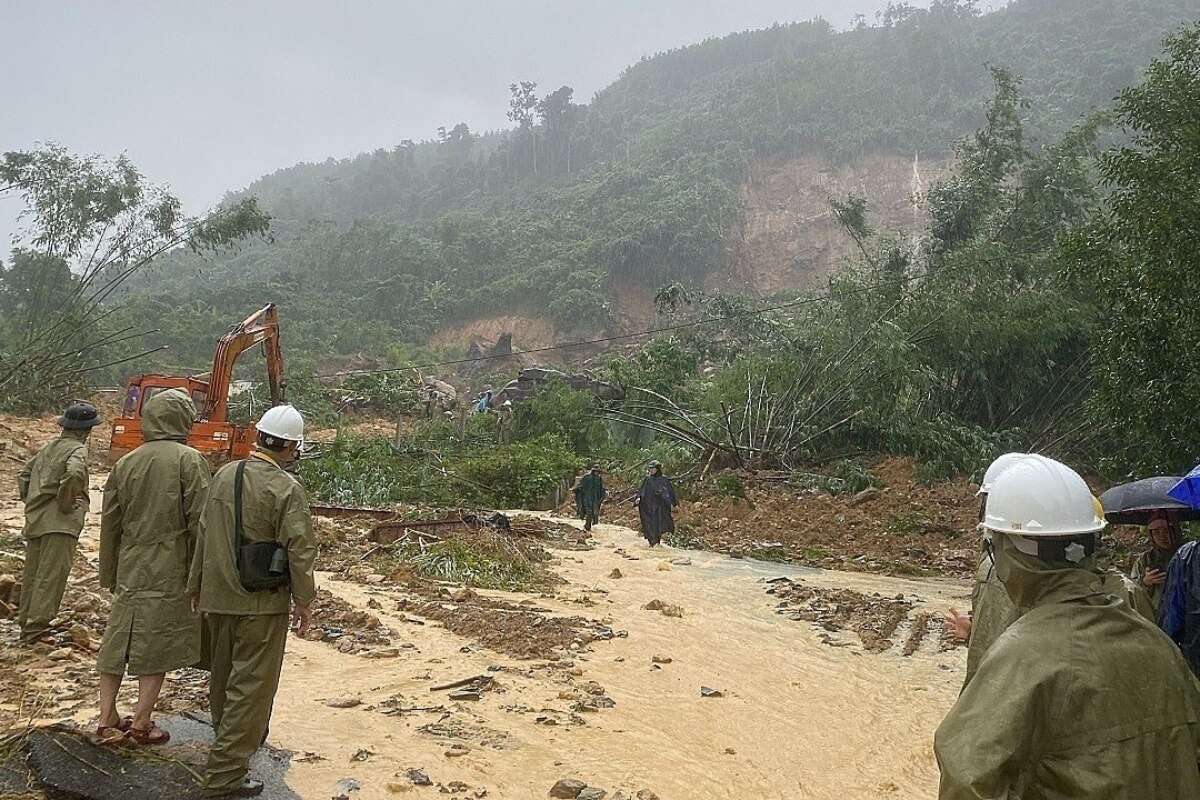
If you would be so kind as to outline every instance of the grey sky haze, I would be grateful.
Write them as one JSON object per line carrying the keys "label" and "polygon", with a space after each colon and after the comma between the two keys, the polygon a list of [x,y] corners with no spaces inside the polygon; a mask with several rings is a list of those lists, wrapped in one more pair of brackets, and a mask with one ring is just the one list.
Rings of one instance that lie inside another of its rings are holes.
{"label": "grey sky haze", "polygon": [[[0,151],[27,148],[40,141],[56,141],[79,153],[127,154],[152,181],[171,186],[190,211],[197,211],[264,174],[300,161],[318,161],[435,136],[437,126],[466,122],[474,131],[505,127],[509,82],[534,79],[542,90],[570,84],[581,103],[619,76],[621,70],[644,55],[737,31],[823,16],[839,27],[848,27],[857,12],[872,16],[887,0],[605,0],[513,0],[441,2],[283,0],[179,2],[140,0],[0,0],[0,28],[7,32],[0,54]],[[0,206],[0,252],[6,253],[15,204]]]}

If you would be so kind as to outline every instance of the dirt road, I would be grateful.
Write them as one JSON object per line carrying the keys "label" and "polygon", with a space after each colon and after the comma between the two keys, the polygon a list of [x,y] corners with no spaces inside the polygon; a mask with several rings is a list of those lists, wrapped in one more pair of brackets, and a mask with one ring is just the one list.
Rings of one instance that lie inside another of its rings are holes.
{"label": "dirt road", "polygon": [[[852,632],[832,633],[777,612],[778,597],[768,593],[770,579],[787,575],[793,586],[853,590],[890,598],[901,595],[919,612],[935,613],[966,602],[967,585],[950,581],[896,579],[764,563],[693,551],[649,550],[635,533],[620,526],[600,525],[591,551],[558,551],[552,569],[566,581],[545,595],[502,595],[511,607],[536,608],[547,617],[583,617],[614,630],[614,638],[587,642],[558,661],[530,661],[502,655],[397,605],[410,594],[394,584],[368,585],[321,576],[321,586],[356,608],[368,610],[396,632],[386,659],[346,654],[327,642],[291,640],[270,737],[271,743],[296,753],[287,781],[302,797],[323,800],[345,794],[354,800],[442,795],[519,799],[543,797],[560,778],[576,778],[608,792],[650,790],[663,800],[925,798],[936,796],[937,772],[931,734],[955,698],[963,671],[964,651],[940,652],[932,635],[909,657],[900,653],[908,621],[892,636],[898,645],[881,653],[867,651]],[[58,686],[61,701],[43,708],[42,718],[92,722],[92,689],[67,691],[91,665],[86,656],[66,664],[31,663],[27,674],[39,690]],[[94,577],[100,496],[96,491],[74,580]],[[495,683],[476,700],[456,700],[430,687],[477,675],[490,676]],[[20,530],[19,504],[0,502],[0,525],[10,540]],[[680,607],[682,617],[644,609],[654,599]],[[333,698],[355,702],[346,709],[326,705]],[[429,777],[431,786],[416,785],[413,770]],[[701,687],[711,687],[723,696],[702,697]]]}
{"label": "dirt road", "polygon": [[[956,696],[962,669],[963,651],[939,653],[932,641],[908,658],[897,652],[867,653],[849,636],[832,648],[812,626],[777,615],[763,580],[784,574],[813,585],[920,597],[919,608],[936,612],[962,600],[966,588],[956,583],[892,579],[801,569],[691,552],[649,551],[629,529],[601,524],[594,532],[599,544],[595,550],[562,554],[557,570],[569,583],[553,598],[533,598],[548,611],[600,618],[629,636],[594,643],[575,657],[573,671],[507,659],[434,626],[405,623],[390,589],[326,580],[322,584],[343,599],[364,608],[372,598],[383,609],[373,611],[414,647],[387,661],[345,656],[320,643],[292,641],[271,738],[281,747],[322,757],[293,765],[288,781],[304,798],[330,798],[340,780],[351,778],[363,787],[353,797],[378,798],[426,791],[412,786],[406,770],[417,769],[444,786],[459,780],[467,797],[484,788],[490,798],[544,797],[554,781],[569,776],[609,791],[650,789],[663,798],[927,798],[936,795],[937,769],[932,753],[932,732]],[[477,701],[451,702],[429,687],[476,674],[493,674],[500,686]],[[572,700],[586,691],[593,681],[616,703],[596,713],[571,715]],[[657,598],[682,607],[682,618],[642,608]],[[355,708],[329,709],[321,700],[349,696],[363,701]],[[702,685],[723,692],[723,697],[701,697]],[[471,748],[463,755],[446,755],[457,742]],[[433,709],[395,714],[395,707]]]}

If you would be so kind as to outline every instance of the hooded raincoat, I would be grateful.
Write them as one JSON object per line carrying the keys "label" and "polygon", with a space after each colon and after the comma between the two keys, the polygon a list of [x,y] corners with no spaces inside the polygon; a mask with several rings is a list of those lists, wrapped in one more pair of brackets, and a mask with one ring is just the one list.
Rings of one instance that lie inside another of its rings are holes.
{"label": "hooded raincoat", "polygon": [[1081,567],[1045,562],[1017,551],[1007,535],[995,536],[997,574],[1017,607],[1029,609],[999,637],[935,735],[935,751],[941,771],[939,800],[1138,800],[1200,797],[1197,756],[1200,751],[1200,688],[1175,647],[1159,630],[1102,589],[1100,575]]}
{"label": "hooded raincoat", "polygon": [[579,517],[585,521],[585,527],[590,529],[592,525],[598,522],[600,509],[606,495],[606,491],[601,475],[597,472],[589,471],[579,482],[575,489],[577,510]]}
{"label": "hooded raincoat", "polygon": [[985,552],[978,565],[976,579],[972,593],[971,630],[968,644],[967,665],[964,688],[971,682],[988,650],[1001,634],[1019,618],[1020,614],[997,576],[992,556]]}
{"label": "hooded raincoat", "polygon": [[19,498],[25,503],[24,537],[30,541],[47,533],[62,533],[78,538],[83,528],[89,503],[88,451],[86,446],[87,430],[64,430],[61,435],[43,448],[24,468],[18,475]]}
{"label": "hooded raincoat", "polygon": [[648,475],[643,481],[639,490],[638,503],[641,530],[645,538],[652,544],[658,544],[663,534],[675,531],[673,508],[679,504],[671,481],[660,473]]}
{"label": "hooded raincoat", "polygon": [[106,483],[100,541],[99,570],[100,584],[114,592],[114,598],[97,662],[101,672],[112,674],[152,675],[196,664],[200,659],[201,621],[190,610],[186,587],[210,474],[208,464],[200,453],[185,444],[197,411],[187,392],[178,389],[160,393],[145,404],[141,425],[145,443],[118,461]]}
{"label": "hooded raincoat", "polygon": [[18,617],[22,641],[33,641],[46,632],[59,611],[74,557],[78,538],[83,528],[89,505],[88,451],[86,445],[87,431],[65,430],[60,437],[52,441],[28,462],[18,475],[18,495],[25,505],[25,561]]}

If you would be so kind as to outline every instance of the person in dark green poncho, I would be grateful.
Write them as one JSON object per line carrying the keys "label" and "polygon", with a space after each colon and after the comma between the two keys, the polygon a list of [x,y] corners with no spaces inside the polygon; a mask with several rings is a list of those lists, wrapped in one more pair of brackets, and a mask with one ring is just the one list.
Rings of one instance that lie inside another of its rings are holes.
{"label": "person in dark green poncho", "polygon": [[597,465],[592,465],[589,471],[579,482],[575,489],[577,510],[580,518],[584,520],[584,529],[589,532],[594,524],[598,523],[601,506],[606,496],[606,491],[601,474],[601,467]]}

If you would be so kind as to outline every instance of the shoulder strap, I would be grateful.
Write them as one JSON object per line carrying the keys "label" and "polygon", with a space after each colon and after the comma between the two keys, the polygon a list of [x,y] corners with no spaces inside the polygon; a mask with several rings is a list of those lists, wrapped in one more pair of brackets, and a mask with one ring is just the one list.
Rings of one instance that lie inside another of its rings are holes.
{"label": "shoulder strap", "polygon": [[234,517],[235,539],[235,556],[241,551],[243,544],[243,506],[242,501],[244,476],[247,460],[241,460],[236,468],[234,488]]}

